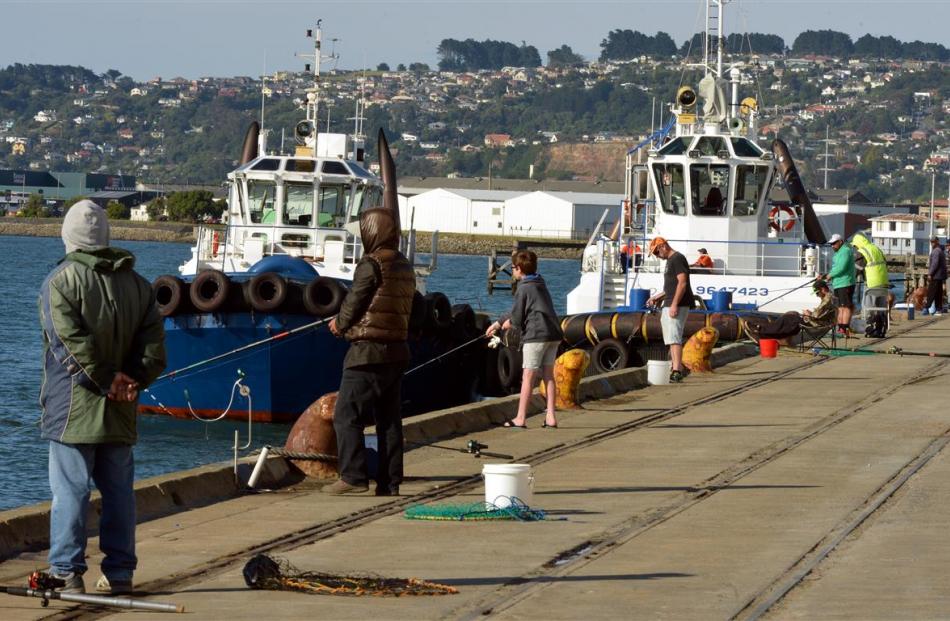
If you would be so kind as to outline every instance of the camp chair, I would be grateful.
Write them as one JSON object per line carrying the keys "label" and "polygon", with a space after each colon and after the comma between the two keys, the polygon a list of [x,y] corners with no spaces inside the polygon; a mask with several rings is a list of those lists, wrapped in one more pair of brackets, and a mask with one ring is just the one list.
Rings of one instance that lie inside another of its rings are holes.
{"label": "camp chair", "polygon": [[833,320],[829,323],[815,325],[805,321],[804,318],[801,324],[801,331],[793,340],[793,344],[797,344],[800,352],[818,349],[835,349],[837,345],[837,323]]}

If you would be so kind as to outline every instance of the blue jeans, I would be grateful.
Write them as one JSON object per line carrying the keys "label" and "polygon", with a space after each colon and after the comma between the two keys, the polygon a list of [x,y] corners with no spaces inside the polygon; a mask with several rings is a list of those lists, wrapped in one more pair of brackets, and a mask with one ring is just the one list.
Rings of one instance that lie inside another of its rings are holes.
{"label": "blue jeans", "polygon": [[135,554],[135,499],[133,491],[134,469],[132,446],[119,444],[65,444],[50,440],[49,459],[49,481],[53,497],[50,521],[50,548],[48,560],[52,571],[60,575],[72,572],[81,575],[87,570],[85,555],[87,536],[86,524],[92,480],[102,494],[102,507],[99,525],[100,547],[105,556],[102,562],[102,572],[110,581],[131,581],[137,562]]}

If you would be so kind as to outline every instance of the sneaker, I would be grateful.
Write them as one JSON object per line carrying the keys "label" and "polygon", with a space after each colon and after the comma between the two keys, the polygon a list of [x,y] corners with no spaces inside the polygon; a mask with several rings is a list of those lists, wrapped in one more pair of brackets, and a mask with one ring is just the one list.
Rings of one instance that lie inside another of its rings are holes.
{"label": "sneaker", "polygon": [[64,574],[58,574],[54,572],[49,572],[52,578],[64,581],[64,586],[53,589],[59,593],[74,594],[78,594],[85,593],[84,581],[82,575],[71,572]]}
{"label": "sneaker", "polygon": [[340,479],[335,482],[322,488],[321,491],[326,494],[334,495],[357,494],[361,494],[368,491],[368,484],[358,485],[352,485],[341,479]]}
{"label": "sneaker", "polygon": [[132,594],[133,590],[131,580],[110,580],[103,574],[96,583],[96,591],[102,593],[113,595],[125,595]]}
{"label": "sneaker", "polygon": [[684,376],[682,372],[678,371],[672,371],[669,379],[670,383],[679,383],[683,381]]}

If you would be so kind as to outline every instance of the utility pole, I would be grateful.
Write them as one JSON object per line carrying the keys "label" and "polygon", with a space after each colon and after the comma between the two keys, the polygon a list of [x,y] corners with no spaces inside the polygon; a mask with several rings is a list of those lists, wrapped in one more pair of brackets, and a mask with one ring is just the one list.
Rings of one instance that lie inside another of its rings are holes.
{"label": "utility pole", "polygon": [[934,208],[935,186],[935,179],[936,171],[932,169],[932,186],[930,206],[930,238],[932,239],[934,236]]}
{"label": "utility pole", "polygon": [[824,171],[824,181],[823,186],[826,191],[828,188],[828,172],[830,169],[828,165],[828,161],[830,156],[828,150],[829,144],[833,142],[829,138],[829,126],[826,126],[826,137],[823,141],[825,144],[825,151],[823,156],[824,162],[824,167],[819,170]]}

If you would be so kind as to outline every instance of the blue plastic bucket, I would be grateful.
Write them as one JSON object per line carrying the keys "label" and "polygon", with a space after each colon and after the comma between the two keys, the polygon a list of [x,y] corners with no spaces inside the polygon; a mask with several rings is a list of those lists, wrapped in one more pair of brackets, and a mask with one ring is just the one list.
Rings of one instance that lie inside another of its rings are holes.
{"label": "blue plastic bucket", "polygon": [[712,295],[711,303],[709,309],[714,312],[724,312],[730,310],[732,302],[732,292],[728,291],[714,291]]}
{"label": "blue plastic bucket", "polygon": [[650,296],[650,290],[635,288],[630,291],[629,302],[630,310],[635,311],[643,311],[646,307],[646,303]]}

